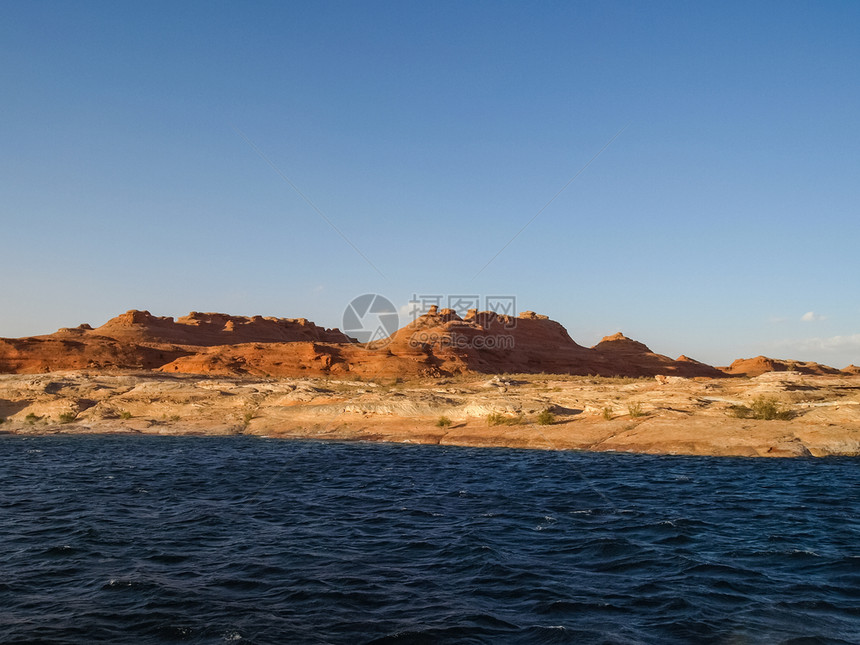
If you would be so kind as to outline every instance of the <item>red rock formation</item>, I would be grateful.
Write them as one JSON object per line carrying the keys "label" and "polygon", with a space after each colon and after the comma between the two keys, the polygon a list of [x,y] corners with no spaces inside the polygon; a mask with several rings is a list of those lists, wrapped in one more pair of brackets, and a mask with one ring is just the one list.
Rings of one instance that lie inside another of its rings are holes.
{"label": "red rock formation", "polygon": [[315,376],[346,373],[365,377],[400,376],[411,377],[443,374],[432,357],[419,351],[397,356],[386,349],[370,351],[336,329],[324,329],[305,319],[284,319],[256,316],[250,318],[211,313],[192,313],[176,320],[170,317],[156,317],[145,311],[131,310],[94,329],[88,325],[62,329],[51,335],[19,339],[0,339],[0,373],[35,373],[71,369],[140,369],[203,374],[273,376]]}
{"label": "red rock formation", "polygon": [[676,360],[653,352],[643,343],[630,339],[619,332],[611,336],[605,337],[591,349],[602,356],[619,371],[619,375],[639,376],[668,375],[687,377],[722,377],[726,375],[715,368],[682,355]]}
{"label": "red rock formation", "polygon": [[294,343],[229,345],[208,347],[197,353],[181,357],[160,367],[158,371],[203,374],[234,375],[246,375],[268,377],[287,377],[318,376],[374,378],[436,376],[445,374],[423,355],[414,358],[394,355],[384,349],[368,350],[357,344],[332,344],[296,342]]}
{"label": "red rock formation", "polygon": [[655,353],[643,344],[618,334],[605,338],[592,349],[575,343],[561,324],[533,312],[525,312],[516,317],[472,310],[462,320],[453,309],[433,309],[384,340],[365,346],[354,343],[338,329],[324,329],[304,319],[286,319],[256,316],[250,318],[214,313],[192,313],[182,318],[156,317],[145,311],[131,310],[94,329],[87,325],[62,329],[48,336],[0,340],[0,372],[28,373],[68,369],[141,369],[204,374],[271,376],[329,375],[348,374],[366,377],[389,376],[416,377],[472,372],[489,373],[547,373],[614,376],[646,376],[661,375],[721,377],[723,372],[683,356],[676,360]]}
{"label": "red rock formation", "polygon": [[134,343],[124,343],[110,338],[79,340],[49,336],[18,339],[0,339],[0,373],[41,373],[62,370],[69,370],[90,368],[99,370],[122,369],[154,369],[185,354],[182,349],[175,347],[147,347]]}
{"label": "red rock formation", "polygon": [[754,358],[735,360],[728,368],[721,368],[726,374],[753,377],[768,372],[793,371],[809,375],[838,375],[842,373],[840,370],[814,362],[805,362],[790,360],[774,359],[763,356],[758,356]]}
{"label": "red rock formation", "polygon": [[427,362],[443,373],[454,373],[472,371],[487,373],[561,373],[584,374],[605,372],[608,368],[600,359],[573,341],[562,326],[546,317],[527,312],[515,317],[471,310],[463,320],[452,309],[443,309],[437,312],[432,311],[399,330],[388,339],[374,345],[378,347],[385,346],[393,355]]}
{"label": "red rock formation", "polygon": [[117,339],[139,342],[210,346],[249,343],[275,343],[309,341],[337,343],[348,343],[352,340],[337,329],[324,329],[303,318],[291,319],[258,316],[246,317],[215,313],[203,313],[193,312],[176,320],[171,317],[154,317],[147,311],[132,310],[112,319],[97,329],[79,333],[104,336]]}

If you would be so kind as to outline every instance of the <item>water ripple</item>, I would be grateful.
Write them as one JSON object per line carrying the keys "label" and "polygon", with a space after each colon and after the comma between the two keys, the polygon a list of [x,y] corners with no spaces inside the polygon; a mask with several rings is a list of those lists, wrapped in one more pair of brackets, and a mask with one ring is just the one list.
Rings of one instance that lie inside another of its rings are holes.
{"label": "water ripple", "polygon": [[89,437],[2,437],[0,443],[0,642],[231,643],[572,643],[857,644],[860,634],[860,460],[746,460],[281,441],[249,438]]}

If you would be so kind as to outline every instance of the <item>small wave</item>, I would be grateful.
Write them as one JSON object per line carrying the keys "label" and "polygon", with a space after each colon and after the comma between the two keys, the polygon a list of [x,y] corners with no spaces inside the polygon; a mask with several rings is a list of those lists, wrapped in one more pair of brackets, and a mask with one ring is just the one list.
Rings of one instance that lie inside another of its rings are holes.
{"label": "small wave", "polygon": [[821,557],[821,555],[816,552],[811,550],[799,549],[793,549],[786,552],[786,554],[791,555],[807,555],[815,557]]}

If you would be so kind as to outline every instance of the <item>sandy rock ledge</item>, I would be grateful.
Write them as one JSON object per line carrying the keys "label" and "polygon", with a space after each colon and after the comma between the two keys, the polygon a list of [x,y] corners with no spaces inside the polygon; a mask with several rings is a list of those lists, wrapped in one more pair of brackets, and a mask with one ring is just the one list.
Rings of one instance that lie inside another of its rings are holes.
{"label": "sandy rock ledge", "polygon": [[[262,379],[131,372],[107,374],[83,370],[34,375],[0,375],[0,434],[33,434],[130,433],[169,435],[219,435],[242,434],[289,438],[379,441],[449,445],[724,456],[801,456],[860,455],[860,376],[822,376],[772,372],[755,378],[710,379],[660,378],[612,378],[547,375],[468,375],[438,379],[360,381],[319,378]],[[788,420],[763,421],[733,416],[732,406],[744,405],[761,396],[773,397],[794,416]],[[546,409],[554,415],[554,423],[539,426],[537,416]],[[504,423],[490,424],[490,414]],[[444,416],[451,424],[438,424]]]}

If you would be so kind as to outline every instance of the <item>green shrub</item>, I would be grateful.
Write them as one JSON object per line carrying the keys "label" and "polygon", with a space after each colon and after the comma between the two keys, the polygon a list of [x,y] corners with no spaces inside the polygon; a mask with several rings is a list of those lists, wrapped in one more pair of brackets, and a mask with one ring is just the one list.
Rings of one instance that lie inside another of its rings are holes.
{"label": "green shrub", "polygon": [[180,415],[173,415],[169,417],[169,420],[173,422],[177,422],[181,419]]}
{"label": "green shrub", "polygon": [[632,403],[627,405],[629,416],[633,418],[637,418],[645,415],[643,411],[642,412],[641,404],[637,402],[638,403]]}
{"label": "green shrub", "polygon": [[604,407],[602,413],[603,418],[608,421],[613,419],[613,411],[611,407]]}
{"label": "green shrub", "polygon": [[757,420],[787,420],[793,418],[794,414],[791,410],[783,408],[776,398],[760,395],[751,402],[750,406],[740,405],[732,405],[729,409],[729,414],[736,418],[749,418]]}
{"label": "green shrub", "polygon": [[537,423],[540,425],[552,425],[555,421],[555,415],[553,414],[547,409],[540,412],[537,418]]}
{"label": "green shrub", "polygon": [[437,427],[444,428],[450,427],[452,424],[452,420],[445,416],[440,416],[437,421],[436,424]]}
{"label": "green shrub", "polygon": [[66,424],[71,423],[75,420],[77,415],[73,412],[64,412],[66,413],[61,413],[58,417],[59,422],[62,424]]}
{"label": "green shrub", "polygon": [[792,418],[793,414],[790,410],[782,408],[777,399],[760,396],[753,401],[751,407],[753,414],[753,418],[761,420],[786,420]]}
{"label": "green shrub", "polygon": [[119,415],[120,419],[127,420],[132,418],[132,414],[130,412],[126,411],[121,411]]}
{"label": "green shrub", "polygon": [[42,417],[37,415],[33,413],[28,413],[25,418],[25,422],[29,424],[33,424],[38,421],[42,419]]}
{"label": "green shrub", "polygon": [[513,417],[506,416],[499,413],[492,413],[487,416],[487,422],[489,426],[504,425],[518,425],[523,423],[523,416],[520,415]]}
{"label": "green shrub", "polygon": [[243,422],[245,426],[248,426],[255,416],[254,412],[250,411],[246,411],[243,417]]}

